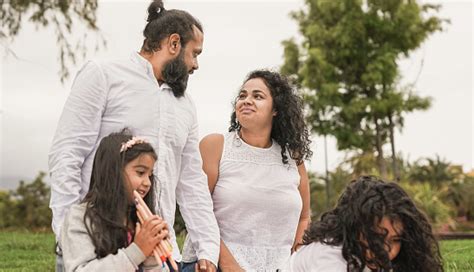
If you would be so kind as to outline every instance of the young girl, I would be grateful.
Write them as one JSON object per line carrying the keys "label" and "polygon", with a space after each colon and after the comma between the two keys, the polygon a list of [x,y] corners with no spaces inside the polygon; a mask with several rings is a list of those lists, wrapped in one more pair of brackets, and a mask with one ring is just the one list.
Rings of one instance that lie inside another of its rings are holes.
{"label": "young girl", "polygon": [[139,138],[133,137],[126,129],[119,133],[113,133],[103,138],[97,150],[94,160],[89,191],[81,203],[72,206],[64,222],[61,233],[60,240],[66,271],[112,271],[161,270],[152,256],[153,248],[168,235],[167,224],[157,216],[149,217],[142,226],[138,223],[133,194],[133,189],[139,193],[153,213],[154,190],[153,173],[153,167],[157,157],[151,145]]}
{"label": "young girl", "polygon": [[431,226],[423,213],[416,208],[413,202],[400,186],[395,183],[387,183],[371,176],[363,176],[349,184],[339,199],[337,205],[334,209],[324,213],[319,221],[314,222],[306,232],[303,239],[303,245],[289,260],[290,271],[407,271],[413,272],[420,271],[443,271],[441,258],[437,241],[433,235]]}

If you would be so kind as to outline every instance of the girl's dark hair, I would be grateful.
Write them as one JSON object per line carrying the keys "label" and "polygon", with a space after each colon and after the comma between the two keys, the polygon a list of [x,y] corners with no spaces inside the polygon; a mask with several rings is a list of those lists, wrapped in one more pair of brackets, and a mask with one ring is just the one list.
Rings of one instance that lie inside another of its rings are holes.
{"label": "girl's dark hair", "polygon": [[[403,189],[397,183],[387,183],[373,176],[361,176],[349,184],[339,199],[335,208],[323,214],[320,220],[312,223],[303,237],[303,244],[309,244],[315,242],[331,245],[342,246],[342,254],[347,263],[347,271],[362,271],[365,266],[370,265],[378,267],[382,271],[417,271],[443,271],[442,261],[437,240],[434,237],[431,226],[423,213],[418,210],[413,202]],[[390,246],[384,242],[388,231],[381,233],[378,225],[385,215],[393,222],[400,222],[403,227],[401,235],[401,249],[396,258],[390,261],[385,248]],[[368,261],[365,256],[369,250],[375,257]],[[361,237],[367,237],[367,244],[361,242]]]}
{"label": "girl's dark hair", "polygon": [[[304,119],[303,108],[303,102],[300,96],[297,95],[296,91],[286,78],[278,73],[267,70],[257,70],[251,72],[244,81],[244,83],[251,79],[258,78],[262,79],[270,91],[273,101],[273,109],[278,113],[273,118],[271,134],[271,138],[278,143],[281,147],[282,162],[287,165],[288,161],[286,151],[288,150],[290,157],[296,161],[299,166],[305,159],[309,159],[312,155],[310,148],[309,132]],[[228,131],[239,131],[241,126],[236,117],[236,111],[235,107],[238,96],[233,103],[233,111],[231,115],[231,124]]]}
{"label": "girl's dark hair", "polygon": [[186,43],[194,38],[193,26],[196,26],[203,33],[203,29],[199,21],[187,12],[182,10],[165,10],[162,0],[155,0],[148,6],[148,13],[147,24],[143,32],[145,39],[142,48],[146,53],[151,53],[160,49],[160,42],[165,38],[175,33],[179,34],[182,48],[186,47]]}
{"label": "girl's dark hair", "polygon": [[[94,245],[96,254],[99,259],[110,254],[116,254],[118,249],[127,246],[127,226],[131,221],[134,227],[137,221],[136,210],[135,205],[130,203],[130,195],[131,191],[130,184],[126,181],[124,169],[127,164],[143,154],[150,154],[156,161],[157,157],[152,146],[148,143],[138,143],[127,149],[126,151],[120,152],[122,144],[133,138],[128,128],[120,132],[110,134],[102,139],[95,155],[93,165],[89,190],[82,202],[87,204],[84,218],[84,222]],[[151,185],[150,189],[144,200],[149,208],[154,214],[155,195],[154,191],[155,183],[154,178],[150,177]]]}

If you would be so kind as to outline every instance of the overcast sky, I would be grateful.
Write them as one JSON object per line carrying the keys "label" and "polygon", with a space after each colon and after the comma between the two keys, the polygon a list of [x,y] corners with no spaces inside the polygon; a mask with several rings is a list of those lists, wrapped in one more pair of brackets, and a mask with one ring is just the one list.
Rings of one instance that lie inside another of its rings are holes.
{"label": "overcast sky", "polygon": [[[165,1],[165,8],[185,9],[197,17],[203,23],[205,34],[204,51],[200,58],[200,68],[190,79],[188,90],[196,102],[201,137],[214,132],[225,132],[228,126],[232,100],[247,72],[257,68],[276,68],[282,64],[282,40],[298,35],[296,23],[288,17],[288,13],[303,6],[301,1]],[[463,165],[465,170],[473,168],[473,129],[472,35],[472,1],[444,1],[439,16],[451,20],[445,31],[433,35],[415,52],[407,59],[400,62],[404,82],[409,83],[416,81],[416,89],[420,95],[433,97],[434,101],[430,111],[412,113],[407,117],[403,132],[396,137],[396,148],[412,161],[422,157],[439,155],[452,163]],[[61,111],[69,92],[71,79],[61,86],[58,76],[57,51],[54,33],[51,29],[37,29],[29,24],[24,24],[20,34],[10,46],[21,60],[3,54],[0,67],[0,126],[1,130],[0,139],[0,187],[12,188],[19,179],[31,180],[39,171],[47,171],[47,156]],[[128,58],[131,52],[139,50],[142,42],[142,30],[145,24],[148,1],[99,1],[98,24],[108,43],[108,48],[98,52],[90,51],[87,58],[104,59]],[[322,139],[314,135],[314,157],[307,165],[309,169],[322,172],[324,168],[324,152]],[[329,167],[334,168],[344,157],[343,153],[337,152],[334,139],[329,139]],[[72,70],[72,75],[78,70],[84,61]]]}

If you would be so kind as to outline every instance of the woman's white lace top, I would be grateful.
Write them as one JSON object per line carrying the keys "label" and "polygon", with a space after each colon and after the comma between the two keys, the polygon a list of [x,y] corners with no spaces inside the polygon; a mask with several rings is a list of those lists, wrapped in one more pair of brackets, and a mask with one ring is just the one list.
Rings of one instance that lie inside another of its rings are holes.
{"label": "woman's white lace top", "polygon": [[214,212],[219,226],[222,239],[242,268],[248,271],[274,271],[279,268],[285,267],[285,263],[290,255],[302,207],[302,202],[298,188],[300,179],[296,164],[287,154],[289,164],[282,164],[281,147],[274,141],[270,148],[257,148],[249,145],[239,138],[235,132],[230,132],[225,137],[223,153],[220,163],[218,181],[213,192]]}

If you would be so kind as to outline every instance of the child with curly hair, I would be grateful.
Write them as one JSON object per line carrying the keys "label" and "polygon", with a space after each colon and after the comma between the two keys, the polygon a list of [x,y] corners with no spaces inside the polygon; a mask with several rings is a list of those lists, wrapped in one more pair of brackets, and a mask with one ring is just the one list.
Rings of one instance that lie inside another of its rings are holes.
{"label": "child with curly hair", "polygon": [[293,254],[290,260],[288,270],[293,271],[406,271],[412,272],[421,271],[443,271],[442,260],[440,255],[438,243],[433,234],[432,229],[425,215],[420,211],[402,188],[397,183],[388,183],[372,176],[362,176],[349,184],[339,199],[335,208],[323,214],[320,220],[312,223],[303,238],[303,246]]}

